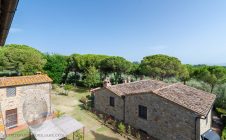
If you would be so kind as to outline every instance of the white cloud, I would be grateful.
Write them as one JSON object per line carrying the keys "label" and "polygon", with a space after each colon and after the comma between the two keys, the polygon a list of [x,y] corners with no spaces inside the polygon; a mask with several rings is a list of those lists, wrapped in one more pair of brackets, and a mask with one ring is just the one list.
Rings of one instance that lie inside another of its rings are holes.
{"label": "white cloud", "polygon": [[20,28],[16,28],[12,27],[12,29],[11,27],[9,32],[11,33],[15,33],[22,32],[24,30]]}

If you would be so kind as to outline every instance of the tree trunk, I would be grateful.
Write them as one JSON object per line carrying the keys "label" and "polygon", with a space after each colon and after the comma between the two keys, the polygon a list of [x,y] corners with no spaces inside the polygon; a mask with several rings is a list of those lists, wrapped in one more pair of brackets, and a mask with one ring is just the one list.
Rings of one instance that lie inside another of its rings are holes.
{"label": "tree trunk", "polygon": [[215,85],[211,85],[211,94],[213,92],[214,86]]}

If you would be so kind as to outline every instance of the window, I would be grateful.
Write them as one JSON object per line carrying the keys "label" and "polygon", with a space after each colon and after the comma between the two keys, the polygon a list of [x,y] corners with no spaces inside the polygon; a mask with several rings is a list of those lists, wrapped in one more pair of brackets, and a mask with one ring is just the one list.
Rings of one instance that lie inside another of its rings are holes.
{"label": "window", "polygon": [[139,106],[139,117],[143,119],[147,119],[147,107],[140,105]]}
{"label": "window", "polygon": [[114,97],[110,97],[110,106],[114,107],[115,106]]}
{"label": "window", "polygon": [[7,97],[11,97],[16,96],[16,88],[14,87],[10,87],[8,88],[7,89]]}
{"label": "window", "polygon": [[17,123],[17,109],[13,109],[11,110],[6,110],[6,127],[11,128],[16,127]]}

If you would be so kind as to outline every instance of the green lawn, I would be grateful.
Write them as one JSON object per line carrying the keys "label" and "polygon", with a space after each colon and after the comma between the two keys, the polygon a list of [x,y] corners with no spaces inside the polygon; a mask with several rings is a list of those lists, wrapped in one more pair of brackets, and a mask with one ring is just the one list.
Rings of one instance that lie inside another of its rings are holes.
{"label": "green lawn", "polygon": [[15,133],[8,136],[6,140],[30,140],[29,134],[29,130],[27,129],[20,131]]}
{"label": "green lawn", "polygon": [[[96,116],[93,114],[85,110],[80,106],[83,105],[79,102],[79,98],[80,100],[84,95],[84,97],[90,94],[87,89],[79,88],[78,88],[73,91],[69,92],[68,96],[62,95],[58,95],[55,93],[59,90],[53,90],[51,94],[51,100],[54,108],[63,112],[67,115],[71,116],[85,125],[85,139],[88,140],[95,140],[93,139],[100,140],[125,140],[125,138],[121,137],[119,134],[114,132],[100,123],[100,122],[96,120]],[[28,130],[24,130],[19,132],[18,132],[14,135],[7,138],[7,140],[19,140],[24,139],[22,140],[27,140],[29,135]],[[70,140],[72,140],[73,137],[72,134],[67,137]],[[19,136],[15,135],[20,134]]]}
{"label": "green lawn", "polygon": [[[86,128],[85,129],[85,139],[90,140],[94,139],[101,140],[124,140],[124,138],[119,135],[103,125],[94,118],[98,118],[95,115],[85,110],[80,106],[82,105],[79,101],[79,99],[88,95],[90,95],[90,93],[88,90],[80,88],[77,89],[76,88],[73,92],[69,92],[69,96],[59,95],[52,94],[52,104],[53,102],[55,108],[73,117],[77,120],[84,124]],[[72,135],[71,135],[67,138],[72,139]]]}

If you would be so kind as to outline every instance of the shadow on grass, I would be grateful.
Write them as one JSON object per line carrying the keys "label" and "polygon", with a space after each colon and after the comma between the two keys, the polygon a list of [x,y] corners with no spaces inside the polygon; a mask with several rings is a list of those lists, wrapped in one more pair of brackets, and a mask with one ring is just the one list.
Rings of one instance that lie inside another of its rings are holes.
{"label": "shadow on grass", "polygon": [[108,136],[101,134],[95,132],[91,130],[92,135],[94,136],[96,140],[119,140],[119,139]]}

